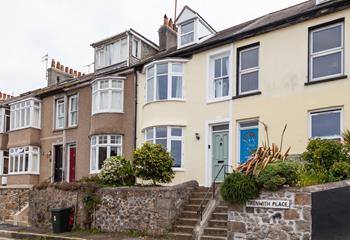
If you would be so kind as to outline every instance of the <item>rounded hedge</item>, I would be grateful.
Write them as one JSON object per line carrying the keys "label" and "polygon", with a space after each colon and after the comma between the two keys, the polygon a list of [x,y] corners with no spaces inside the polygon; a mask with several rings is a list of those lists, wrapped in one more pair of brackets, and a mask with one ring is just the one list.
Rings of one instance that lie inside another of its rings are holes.
{"label": "rounded hedge", "polygon": [[100,178],[102,182],[109,185],[120,186],[129,186],[134,185],[135,182],[134,171],[133,167],[130,161],[129,161],[123,157],[119,156],[114,156],[110,158],[109,158],[104,161],[103,165],[98,177]]}
{"label": "rounded hedge", "polygon": [[255,198],[259,196],[259,190],[258,185],[255,178],[252,176],[247,176],[238,172],[226,176],[226,177],[220,191],[223,198],[225,202],[232,203],[244,203],[248,200]]}

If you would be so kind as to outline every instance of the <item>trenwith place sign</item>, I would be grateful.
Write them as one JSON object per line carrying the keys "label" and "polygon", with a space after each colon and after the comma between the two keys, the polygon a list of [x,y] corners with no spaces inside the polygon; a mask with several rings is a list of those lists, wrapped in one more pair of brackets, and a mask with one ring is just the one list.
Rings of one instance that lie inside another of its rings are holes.
{"label": "trenwith place sign", "polygon": [[288,209],[290,208],[290,204],[289,200],[273,200],[267,199],[265,200],[258,199],[254,200],[248,200],[246,203],[246,207],[261,208],[265,208],[282,209]]}

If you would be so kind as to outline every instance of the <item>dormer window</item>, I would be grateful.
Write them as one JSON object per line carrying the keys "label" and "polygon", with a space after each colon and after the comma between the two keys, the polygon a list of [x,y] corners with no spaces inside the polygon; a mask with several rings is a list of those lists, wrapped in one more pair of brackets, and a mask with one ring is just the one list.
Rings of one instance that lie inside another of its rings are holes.
{"label": "dormer window", "polygon": [[9,116],[7,110],[4,108],[0,108],[0,133],[6,133],[9,129]]}
{"label": "dormer window", "polygon": [[101,47],[96,49],[95,59],[96,69],[99,69],[105,67],[123,62],[127,60],[127,37],[122,39],[115,42]]}
{"label": "dormer window", "polygon": [[132,41],[132,56],[136,58],[141,59],[141,41],[137,39],[134,38]]}
{"label": "dormer window", "polygon": [[194,42],[194,33],[195,35],[194,26],[194,21],[191,21],[186,23],[182,25],[181,26],[181,46],[186,45],[191,43]]}

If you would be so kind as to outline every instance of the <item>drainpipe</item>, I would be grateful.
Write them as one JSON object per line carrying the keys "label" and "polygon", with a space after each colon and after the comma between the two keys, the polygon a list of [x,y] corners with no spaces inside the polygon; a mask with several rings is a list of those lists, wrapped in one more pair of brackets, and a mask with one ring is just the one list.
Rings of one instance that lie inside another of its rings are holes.
{"label": "drainpipe", "polygon": [[135,94],[135,100],[134,119],[134,149],[136,149],[137,135],[137,109],[138,103],[137,99],[138,95],[138,80],[137,71],[135,67],[134,70],[134,78]]}

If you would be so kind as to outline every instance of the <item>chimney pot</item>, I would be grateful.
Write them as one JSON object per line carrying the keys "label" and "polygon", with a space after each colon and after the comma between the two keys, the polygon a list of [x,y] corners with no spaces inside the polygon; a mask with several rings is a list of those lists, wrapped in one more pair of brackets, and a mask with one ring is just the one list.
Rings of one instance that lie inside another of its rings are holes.
{"label": "chimney pot", "polygon": [[65,71],[67,74],[69,70],[69,69],[66,65],[64,72]]}
{"label": "chimney pot", "polygon": [[172,30],[173,28],[173,22],[171,17],[168,23],[168,25]]}
{"label": "chimney pot", "polygon": [[69,69],[69,74],[73,75],[73,69]]}
{"label": "chimney pot", "polygon": [[60,68],[61,71],[64,71],[64,65],[61,65]]}
{"label": "chimney pot", "polygon": [[77,72],[78,71],[74,70],[74,76],[77,76]]}
{"label": "chimney pot", "polygon": [[55,68],[55,61],[56,60],[52,59],[51,64],[51,68]]}
{"label": "chimney pot", "polygon": [[168,18],[166,14],[164,16],[164,20],[163,25],[166,26],[168,25]]}
{"label": "chimney pot", "polygon": [[56,64],[56,69],[60,69],[60,62],[58,60]]}
{"label": "chimney pot", "polygon": [[81,77],[81,72],[78,72],[78,77]]}

